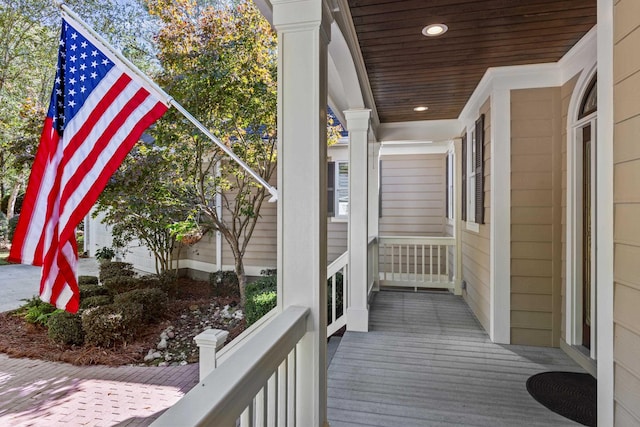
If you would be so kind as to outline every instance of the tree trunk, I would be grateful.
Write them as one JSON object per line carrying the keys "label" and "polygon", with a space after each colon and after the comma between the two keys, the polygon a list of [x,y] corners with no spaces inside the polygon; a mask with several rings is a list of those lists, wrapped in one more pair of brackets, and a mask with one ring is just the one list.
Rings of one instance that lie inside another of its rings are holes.
{"label": "tree trunk", "polygon": [[237,276],[238,280],[240,295],[241,301],[241,305],[244,309],[246,298],[245,289],[246,281],[246,277],[242,257],[240,256],[235,256],[235,272]]}
{"label": "tree trunk", "polygon": [[7,212],[7,219],[11,219],[14,216],[15,206],[16,201],[22,187],[22,183],[18,181],[13,186],[11,194],[8,201]]}

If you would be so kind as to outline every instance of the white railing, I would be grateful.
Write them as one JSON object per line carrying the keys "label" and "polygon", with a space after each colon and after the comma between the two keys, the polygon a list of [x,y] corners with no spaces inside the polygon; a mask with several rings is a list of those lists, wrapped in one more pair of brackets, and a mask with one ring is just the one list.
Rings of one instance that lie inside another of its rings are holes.
{"label": "white railing", "polygon": [[296,390],[296,347],[306,332],[306,319],[309,312],[308,308],[293,306],[268,320],[258,331],[254,331],[241,345],[241,351],[237,351],[196,386],[151,425],[156,426],[202,426],[235,427],[295,426]]}
{"label": "white railing", "polygon": [[454,248],[457,240],[453,237],[379,237],[379,256],[380,286],[395,286],[419,288],[438,288],[453,289],[455,279],[452,272],[450,258],[456,252],[449,249]]}
{"label": "white railing", "polygon": [[327,272],[328,292],[327,296],[328,304],[327,336],[330,336],[346,325],[346,315],[348,303],[348,294],[349,290],[348,283],[348,252],[345,252],[327,267]]}

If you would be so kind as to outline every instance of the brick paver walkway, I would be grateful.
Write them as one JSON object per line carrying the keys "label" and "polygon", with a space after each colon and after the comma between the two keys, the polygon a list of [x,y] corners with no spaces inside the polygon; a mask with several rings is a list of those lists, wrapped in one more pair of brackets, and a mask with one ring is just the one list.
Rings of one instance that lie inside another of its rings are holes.
{"label": "brick paver walkway", "polygon": [[153,367],[111,367],[99,366],[79,367],[68,364],[26,359],[12,359],[0,353],[0,426],[68,426],[139,426],[148,425],[164,411],[178,400],[198,382],[198,364],[182,366],[157,368]]}

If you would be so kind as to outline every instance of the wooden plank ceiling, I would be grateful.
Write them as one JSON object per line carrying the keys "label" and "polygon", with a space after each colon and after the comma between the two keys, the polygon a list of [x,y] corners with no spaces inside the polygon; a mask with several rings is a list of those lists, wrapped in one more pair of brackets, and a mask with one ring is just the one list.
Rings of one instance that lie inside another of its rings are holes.
{"label": "wooden plank ceiling", "polygon": [[[596,0],[348,0],[381,123],[457,118],[488,67],[556,62],[596,24]],[[421,32],[424,26],[434,23],[445,23],[449,31],[439,37],[424,37]],[[428,106],[426,112],[413,112],[415,106]]]}

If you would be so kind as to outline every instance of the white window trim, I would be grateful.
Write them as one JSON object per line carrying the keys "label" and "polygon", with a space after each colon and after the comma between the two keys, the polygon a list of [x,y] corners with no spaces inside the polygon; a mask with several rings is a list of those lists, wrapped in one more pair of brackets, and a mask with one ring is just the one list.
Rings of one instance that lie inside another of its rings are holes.
{"label": "white window trim", "polygon": [[451,225],[455,224],[456,213],[455,212],[455,193],[454,189],[455,163],[455,154],[453,150],[450,150],[447,154],[446,158],[447,166],[446,170],[447,172],[447,186],[446,191],[448,196],[447,199],[446,213],[447,225]]}
{"label": "white window trim", "polygon": [[344,215],[339,215],[339,189],[346,189],[348,195],[349,187],[348,178],[347,180],[346,187],[341,187],[339,179],[340,169],[340,165],[347,165],[347,170],[349,170],[349,161],[335,161],[335,170],[334,193],[334,204],[335,214],[332,218],[332,222],[348,222],[348,206],[347,209],[347,213]]}

